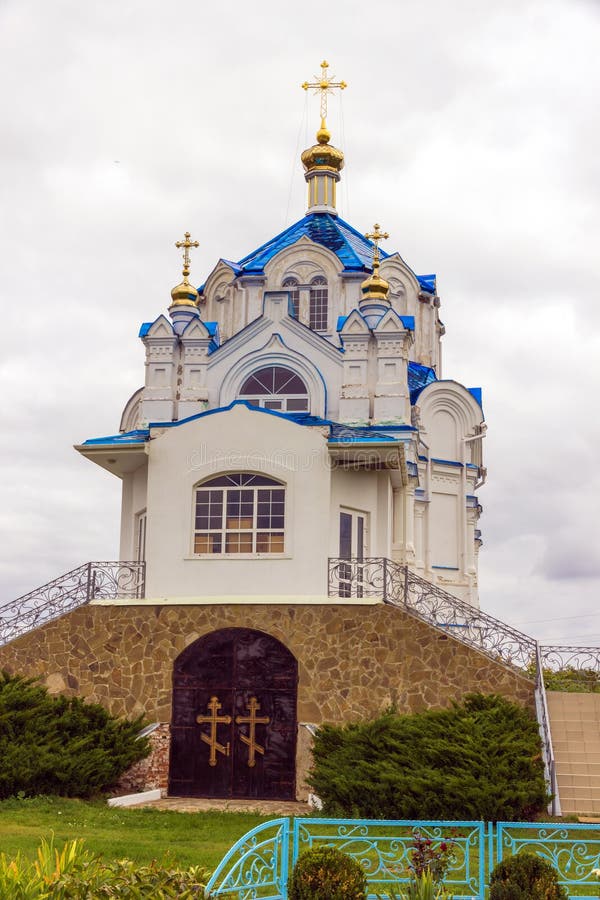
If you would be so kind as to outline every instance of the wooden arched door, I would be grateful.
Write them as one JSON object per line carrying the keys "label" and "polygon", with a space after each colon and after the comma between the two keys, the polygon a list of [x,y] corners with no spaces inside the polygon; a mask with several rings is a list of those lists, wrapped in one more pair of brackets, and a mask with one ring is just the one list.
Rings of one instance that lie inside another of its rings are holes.
{"label": "wooden arched door", "polygon": [[181,653],[174,665],[169,790],[170,795],[222,798],[250,798],[295,799],[296,713],[298,669],[296,659],[282,643],[265,633],[249,629],[229,628],[213,632],[197,640]]}

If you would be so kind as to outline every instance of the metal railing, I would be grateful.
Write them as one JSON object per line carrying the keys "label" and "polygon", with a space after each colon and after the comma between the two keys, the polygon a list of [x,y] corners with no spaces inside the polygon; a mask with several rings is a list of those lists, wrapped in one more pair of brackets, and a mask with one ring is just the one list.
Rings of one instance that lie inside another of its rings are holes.
{"label": "metal railing", "polygon": [[205,896],[235,900],[288,900],[287,878],[302,851],[317,846],[335,847],[359,862],[367,877],[367,897],[372,900],[409,883],[414,839],[417,834],[430,841],[434,851],[439,851],[443,843],[450,847],[449,867],[443,882],[456,900],[482,900],[489,895],[490,876],[497,863],[524,850],[550,862],[557,872],[559,882],[571,897],[588,898],[597,897],[598,882],[595,875],[600,851],[600,825],[515,822],[409,821],[316,818],[277,818],[261,824],[247,833],[234,844],[215,870],[206,888]]}
{"label": "metal railing", "polygon": [[145,562],[106,562],[87,562],[50,582],[0,607],[0,646],[40,626],[45,624],[94,599],[137,599],[144,596],[145,584]]}
{"label": "metal railing", "polygon": [[505,664],[533,674],[537,643],[534,639],[422,578],[404,566],[385,558],[333,559],[329,559],[329,595],[344,598],[380,597],[383,601],[403,608],[426,623],[453,635],[456,639]]}

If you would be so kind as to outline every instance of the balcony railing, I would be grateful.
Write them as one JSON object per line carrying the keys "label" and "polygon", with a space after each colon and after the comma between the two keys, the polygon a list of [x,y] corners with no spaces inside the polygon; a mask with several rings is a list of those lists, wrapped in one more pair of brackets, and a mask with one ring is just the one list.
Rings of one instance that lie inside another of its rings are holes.
{"label": "balcony railing", "polygon": [[35,590],[0,607],[0,646],[95,599],[137,599],[144,596],[145,582],[145,562],[105,562],[86,563]]}

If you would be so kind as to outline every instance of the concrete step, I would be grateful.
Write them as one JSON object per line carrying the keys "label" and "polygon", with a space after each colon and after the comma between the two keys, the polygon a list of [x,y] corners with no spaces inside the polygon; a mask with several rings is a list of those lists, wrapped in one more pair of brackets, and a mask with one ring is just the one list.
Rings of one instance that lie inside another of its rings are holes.
{"label": "concrete step", "polygon": [[569,759],[556,758],[556,770],[558,775],[574,775],[581,774],[600,779],[600,763],[590,764],[587,758],[581,762],[574,762]]}

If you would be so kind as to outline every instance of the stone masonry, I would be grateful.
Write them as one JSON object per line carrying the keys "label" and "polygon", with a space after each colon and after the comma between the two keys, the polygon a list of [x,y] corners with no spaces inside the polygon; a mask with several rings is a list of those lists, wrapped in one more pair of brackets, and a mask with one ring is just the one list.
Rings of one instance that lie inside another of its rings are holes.
{"label": "stone masonry", "polygon": [[[352,602],[340,605],[217,605],[89,605],[78,609],[0,648],[0,668],[28,676],[39,676],[53,693],[75,694],[100,703],[116,714],[144,715],[149,722],[169,723],[171,715],[172,668],[177,655],[196,639],[216,629],[231,627],[253,628],[273,635],[289,648],[299,662],[298,719],[300,723],[343,723],[374,715],[392,703],[401,713],[446,707],[469,692],[498,693],[533,710],[534,682],[420,621],[400,609],[385,604],[363,605]],[[161,728],[154,740],[156,744],[152,757],[129,780],[132,789],[166,784],[168,729]],[[301,786],[310,761],[306,730],[300,727],[296,782]]]}

